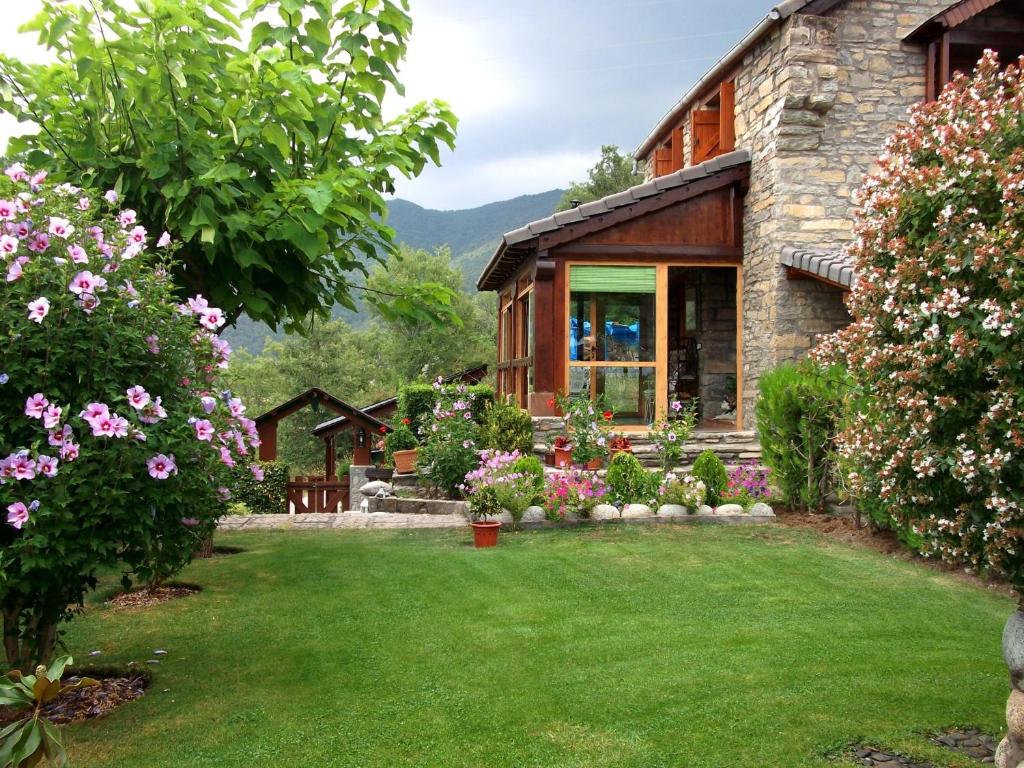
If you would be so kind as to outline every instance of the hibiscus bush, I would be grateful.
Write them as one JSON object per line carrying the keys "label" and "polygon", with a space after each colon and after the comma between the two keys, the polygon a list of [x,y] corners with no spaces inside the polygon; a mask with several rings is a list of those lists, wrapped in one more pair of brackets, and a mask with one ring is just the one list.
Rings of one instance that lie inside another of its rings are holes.
{"label": "hibiscus bush", "polygon": [[49,187],[42,172],[34,175],[13,164],[0,179],[0,250],[5,286],[0,298],[0,495],[0,587],[4,648],[8,663],[25,670],[51,657],[61,620],[69,618],[103,570],[121,569],[127,586],[135,578],[154,585],[174,574],[188,561],[197,544],[210,535],[228,497],[226,470],[249,457],[258,441],[254,422],[244,416],[243,403],[218,387],[218,370],[226,365],[229,348],[215,333],[224,323],[223,313],[198,296],[180,305],[170,280],[174,247],[167,235],[155,239],[129,210],[119,210],[112,190],[102,199],[67,184]]}
{"label": "hibiscus bush", "polygon": [[418,467],[420,476],[436,491],[452,498],[459,498],[464,492],[464,482],[468,474],[478,467],[479,457],[478,439],[479,427],[474,415],[478,406],[478,393],[463,383],[450,388],[439,379],[433,385],[435,404],[421,430],[421,446],[418,452]]}
{"label": "hibiscus bush", "polygon": [[995,55],[988,52],[972,77],[957,76],[936,102],[914,108],[908,125],[889,140],[876,174],[863,185],[852,250],[858,274],[850,305],[854,323],[821,348],[821,358],[846,365],[853,380],[859,406],[838,438],[840,451],[851,468],[850,489],[882,507],[897,525],[915,534],[923,552],[1008,577],[1020,592],[1024,582],[1024,270],[1024,91],[1019,64],[1001,72]]}

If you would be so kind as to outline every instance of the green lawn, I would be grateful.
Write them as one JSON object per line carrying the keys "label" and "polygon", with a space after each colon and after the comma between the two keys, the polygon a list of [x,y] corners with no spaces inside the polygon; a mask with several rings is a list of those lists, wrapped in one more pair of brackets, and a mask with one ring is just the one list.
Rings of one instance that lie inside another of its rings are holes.
{"label": "green lawn", "polygon": [[193,564],[181,578],[205,585],[201,595],[130,613],[96,606],[72,626],[67,646],[80,660],[97,647],[106,661],[145,661],[157,647],[167,650],[148,695],[104,719],[67,730],[73,766],[122,768],[392,766],[663,766],[751,768],[832,765],[826,756],[853,738],[866,738],[953,766],[978,765],[929,746],[919,733],[952,725],[974,724],[998,733],[1008,686],[999,648],[1002,624],[1013,607],[1011,600],[917,565],[831,543],[815,534],[782,528],[634,527],[507,534],[497,550],[472,550],[467,531],[321,531],[223,535],[218,541],[246,548],[244,553]]}

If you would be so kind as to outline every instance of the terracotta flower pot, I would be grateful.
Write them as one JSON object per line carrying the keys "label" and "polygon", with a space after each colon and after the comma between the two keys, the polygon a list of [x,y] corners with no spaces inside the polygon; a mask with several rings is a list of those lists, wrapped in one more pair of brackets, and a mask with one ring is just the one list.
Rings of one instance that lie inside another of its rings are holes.
{"label": "terracotta flower pot", "polygon": [[410,449],[412,450],[394,451],[393,456],[395,468],[395,472],[399,474],[409,474],[415,472],[418,449]]}
{"label": "terracotta flower pot", "polygon": [[587,462],[586,467],[588,470],[595,471],[601,469],[603,464],[603,460],[599,457],[595,457]]}
{"label": "terracotta flower pot", "polygon": [[474,533],[474,543],[476,548],[496,547],[498,540],[498,535],[501,524],[499,521],[475,521],[470,523]]}
{"label": "terracotta flower pot", "polygon": [[554,459],[556,467],[568,467],[572,465],[572,448],[561,448],[555,447],[554,450],[555,459]]}

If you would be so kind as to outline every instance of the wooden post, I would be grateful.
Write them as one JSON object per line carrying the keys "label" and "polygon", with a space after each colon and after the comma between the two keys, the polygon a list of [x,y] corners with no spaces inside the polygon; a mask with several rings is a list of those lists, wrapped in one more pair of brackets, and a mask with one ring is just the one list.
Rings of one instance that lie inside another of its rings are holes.
{"label": "wooden post", "polygon": [[656,267],[656,350],[655,418],[668,413],[668,309],[669,299],[668,295],[669,285],[668,277],[669,265],[659,263]]}
{"label": "wooden post", "polygon": [[371,454],[369,436],[366,429],[361,426],[353,425],[353,457],[352,464],[359,466],[368,466],[371,462]]}
{"label": "wooden post", "polygon": [[929,44],[927,49],[926,78],[926,100],[931,101],[936,99],[938,95],[938,90],[936,86],[937,62],[937,45],[934,41]]}
{"label": "wooden post", "polygon": [[951,76],[950,41],[949,32],[942,34],[939,44],[939,69],[936,96],[941,93],[946,84],[950,81]]}
{"label": "wooden post", "polygon": [[[555,277],[556,267],[555,263],[547,259],[547,251],[539,251],[537,259],[534,287],[535,312],[534,317],[534,390],[529,397],[528,409],[531,415],[550,415],[554,412],[547,404],[557,390],[556,357],[559,329],[564,323],[556,317]],[[561,333],[567,332],[562,328]]]}
{"label": "wooden post", "polygon": [[332,481],[336,479],[336,463],[335,436],[332,434],[324,439],[326,455],[325,460],[325,476],[328,481]]}
{"label": "wooden post", "polygon": [[259,425],[258,430],[258,435],[261,442],[259,449],[259,457],[260,461],[274,461],[277,457],[277,420],[273,419]]}

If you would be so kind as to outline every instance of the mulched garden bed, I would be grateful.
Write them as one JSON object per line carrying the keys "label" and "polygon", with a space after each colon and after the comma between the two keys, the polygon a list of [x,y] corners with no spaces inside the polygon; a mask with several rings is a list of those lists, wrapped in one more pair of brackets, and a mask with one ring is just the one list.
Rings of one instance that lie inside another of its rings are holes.
{"label": "mulched garden bed", "polygon": [[[81,677],[91,677],[99,682],[99,686],[89,686],[70,691],[48,703],[41,711],[48,720],[57,725],[64,725],[105,716],[114,709],[143,696],[152,679],[149,669],[111,666],[75,668],[62,679],[65,684],[73,683]],[[25,716],[25,711],[0,706],[0,728]]]}
{"label": "mulched garden bed", "polygon": [[136,608],[153,606],[200,592],[203,588],[198,584],[176,583],[171,583],[149,590],[144,588],[121,593],[112,597],[107,601],[110,606],[118,608]]}
{"label": "mulched garden bed", "polygon": [[243,547],[217,545],[213,547],[212,556],[214,557],[227,556],[242,553],[246,551]]}
{"label": "mulched garden bed", "polygon": [[[984,764],[992,764],[998,743],[997,739],[976,729],[966,728],[951,729],[929,739],[933,744],[970,757]],[[855,764],[869,766],[888,766],[892,768],[935,768],[933,763],[926,761],[919,761],[896,752],[866,744],[852,744],[849,750]]]}

